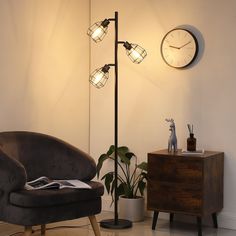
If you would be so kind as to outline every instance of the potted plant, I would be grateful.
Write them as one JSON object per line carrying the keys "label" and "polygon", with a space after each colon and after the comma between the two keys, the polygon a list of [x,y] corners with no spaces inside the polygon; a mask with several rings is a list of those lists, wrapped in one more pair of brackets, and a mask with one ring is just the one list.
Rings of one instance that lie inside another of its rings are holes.
{"label": "potted plant", "polygon": [[[129,148],[125,146],[122,146],[117,148],[118,160],[118,168],[117,193],[119,197],[119,213],[122,218],[127,219],[133,221],[140,221],[144,219],[144,200],[143,196],[146,185],[147,173],[147,163],[143,162],[137,165],[137,158],[135,154],[129,151]],[[114,199],[114,171],[109,171],[108,173],[104,174],[101,180],[104,180],[106,189],[108,193],[112,196],[112,204]],[[99,179],[101,167],[102,168],[104,161],[114,161],[114,145],[111,145],[108,151],[100,156],[98,161],[97,168],[97,175]]]}

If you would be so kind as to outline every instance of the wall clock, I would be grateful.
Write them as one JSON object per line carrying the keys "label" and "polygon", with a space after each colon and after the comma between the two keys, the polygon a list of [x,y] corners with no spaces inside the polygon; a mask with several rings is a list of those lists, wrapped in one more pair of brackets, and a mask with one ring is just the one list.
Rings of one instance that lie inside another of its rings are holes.
{"label": "wall clock", "polygon": [[198,52],[198,43],[197,39],[194,35],[193,33],[188,30],[180,28],[175,28],[167,33],[164,37],[161,43],[161,54],[163,59],[169,66],[180,69],[189,66],[196,59]]}

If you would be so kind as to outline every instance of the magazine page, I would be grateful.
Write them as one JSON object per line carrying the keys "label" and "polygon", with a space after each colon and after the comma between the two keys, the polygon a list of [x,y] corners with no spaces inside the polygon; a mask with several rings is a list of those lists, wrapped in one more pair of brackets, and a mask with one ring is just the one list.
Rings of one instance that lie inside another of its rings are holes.
{"label": "magazine page", "polygon": [[25,185],[25,189],[30,190],[49,189],[53,189],[57,188],[58,189],[67,188],[86,189],[91,189],[91,187],[87,184],[81,181],[76,179],[72,180],[51,180],[48,178],[44,176],[41,177],[36,179],[32,181],[27,182]]}
{"label": "magazine page", "polygon": [[60,183],[60,185],[61,183],[60,188],[70,188],[85,189],[92,189],[90,188],[92,187],[87,184],[79,180],[75,179],[73,180],[55,180],[55,181]]}
{"label": "magazine page", "polygon": [[25,185],[25,189],[29,190],[33,190],[44,189],[60,188],[60,184],[49,179],[49,178],[42,176],[44,177],[41,177],[35,180],[27,182]]}
{"label": "magazine page", "polygon": [[41,177],[40,177],[34,180],[30,181],[29,181],[26,183],[31,185],[32,183],[32,185],[38,182],[44,181],[42,182],[49,183],[50,182],[49,178],[45,177],[47,176],[43,176]]}

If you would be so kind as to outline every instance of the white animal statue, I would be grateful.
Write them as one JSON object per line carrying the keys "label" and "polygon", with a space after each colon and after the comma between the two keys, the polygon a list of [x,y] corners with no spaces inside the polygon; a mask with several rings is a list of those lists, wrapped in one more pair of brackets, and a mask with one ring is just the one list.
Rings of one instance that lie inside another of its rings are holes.
{"label": "white animal statue", "polygon": [[177,140],[175,128],[175,124],[173,119],[172,118],[170,119],[164,119],[168,122],[170,122],[170,128],[169,130],[171,131],[168,142],[168,152],[173,152],[171,151],[177,152]]}

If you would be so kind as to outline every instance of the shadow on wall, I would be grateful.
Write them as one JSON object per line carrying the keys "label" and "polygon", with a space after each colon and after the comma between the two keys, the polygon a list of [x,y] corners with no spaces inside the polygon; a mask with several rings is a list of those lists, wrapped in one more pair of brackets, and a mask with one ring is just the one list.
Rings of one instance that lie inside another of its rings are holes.
{"label": "shadow on wall", "polygon": [[201,32],[195,27],[191,25],[180,25],[177,27],[175,28],[183,28],[188,30],[192,32],[196,37],[198,41],[199,50],[198,53],[196,60],[189,66],[187,67],[188,69],[191,68],[197,64],[198,64],[198,63],[202,58],[204,53],[205,47],[205,41]]}

